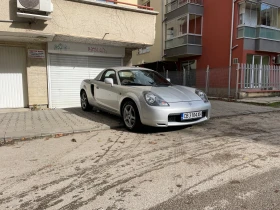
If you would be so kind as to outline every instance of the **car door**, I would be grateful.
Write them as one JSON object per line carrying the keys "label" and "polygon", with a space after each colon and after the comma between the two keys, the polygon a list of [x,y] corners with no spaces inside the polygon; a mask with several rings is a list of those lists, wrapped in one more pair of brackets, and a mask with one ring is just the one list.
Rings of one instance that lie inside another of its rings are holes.
{"label": "car door", "polygon": [[[118,107],[119,107],[118,103],[119,97],[119,87],[117,77],[115,70],[109,69],[104,72],[99,81],[96,82],[95,97],[98,104],[104,108],[109,109],[107,110],[111,111],[118,113],[119,112]],[[112,86],[109,84],[105,84],[105,82],[104,82],[106,78],[112,78],[114,82],[114,85]]]}

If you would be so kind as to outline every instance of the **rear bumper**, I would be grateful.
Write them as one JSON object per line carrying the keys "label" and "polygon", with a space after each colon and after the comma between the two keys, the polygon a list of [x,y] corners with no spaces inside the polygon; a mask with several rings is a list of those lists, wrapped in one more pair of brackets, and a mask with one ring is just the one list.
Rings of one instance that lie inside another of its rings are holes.
{"label": "rear bumper", "polygon": [[[149,106],[146,102],[142,101],[141,104],[141,112],[140,110],[141,122],[145,125],[156,127],[182,126],[190,125],[200,123],[206,121],[210,119],[211,106],[210,102],[206,103],[202,101],[182,102],[174,103],[170,103],[170,106],[167,107]],[[196,111],[200,111],[204,112],[202,118],[183,121],[181,121],[180,115],[183,113],[189,112],[193,112]]]}

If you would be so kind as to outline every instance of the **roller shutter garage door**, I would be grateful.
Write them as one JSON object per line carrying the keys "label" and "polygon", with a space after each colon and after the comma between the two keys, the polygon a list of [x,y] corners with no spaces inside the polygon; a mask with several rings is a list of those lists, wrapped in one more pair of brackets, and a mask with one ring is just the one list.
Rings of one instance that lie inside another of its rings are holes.
{"label": "roller shutter garage door", "polygon": [[85,79],[94,79],[103,69],[116,66],[120,66],[122,62],[121,58],[100,57],[86,56],[69,55],[55,54],[50,54],[49,84],[50,98],[50,108],[61,108],[80,107],[80,86],[81,82]]}
{"label": "roller shutter garage door", "polygon": [[0,108],[20,108],[28,106],[27,81],[26,66],[26,52],[25,48],[16,47],[0,46]]}

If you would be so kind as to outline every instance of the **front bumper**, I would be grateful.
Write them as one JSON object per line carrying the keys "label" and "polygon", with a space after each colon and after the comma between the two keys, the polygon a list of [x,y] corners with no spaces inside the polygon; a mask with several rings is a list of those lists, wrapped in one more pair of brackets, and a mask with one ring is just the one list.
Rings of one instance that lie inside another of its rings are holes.
{"label": "front bumper", "polygon": [[[202,101],[181,102],[175,103],[169,103],[170,106],[166,107],[154,106],[149,106],[145,101],[141,101],[141,110],[140,112],[141,122],[145,125],[156,127],[182,126],[196,124],[210,119],[211,106],[210,102],[206,103]],[[191,112],[195,112],[193,111],[200,111],[204,112],[202,118],[197,119],[187,120],[181,121],[180,115],[183,113]]]}

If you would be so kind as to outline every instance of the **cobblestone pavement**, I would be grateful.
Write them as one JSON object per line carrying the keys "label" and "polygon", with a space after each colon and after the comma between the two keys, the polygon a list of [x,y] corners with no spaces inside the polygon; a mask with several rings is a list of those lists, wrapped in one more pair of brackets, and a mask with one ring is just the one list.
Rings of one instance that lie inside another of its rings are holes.
{"label": "cobblestone pavement", "polygon": [[[83,132],[97,130],[101,130],[121,127],[122,125],[121,119],[112,115],[102,112],[98,112],[94,111],[90,112],[84,112],[79,108],[73,108],[67,109],[46,110],[38,111],[18,112],[4,113],[0,114],[0,142],[8,142],[13,140],[35,138],[58,134],[67,134]],[[246,114],[259,113],[280,110],[274,108],[257,106],[238,103],[234,103],[219,101],[212,101],[212,111],[211,116],[213,117],[232,116]]]}
{"label": "cobblestone pavement", "polygon": [[130,133],[121,128],[66,136],[59,138],[46,138],[33,141],[19,141],[12,145],[0,147],[0,209],[27,210],[54,210],[58,209],[65,210],[121,210],[163,209],[170,210],[194,210],[249,209],[254,210],[279,209],[279,197],[280,143],[279,136],[280,112],[271,112],[256,114],[216,118],[204,123],[185,128],[147,128],[140,133]]}

